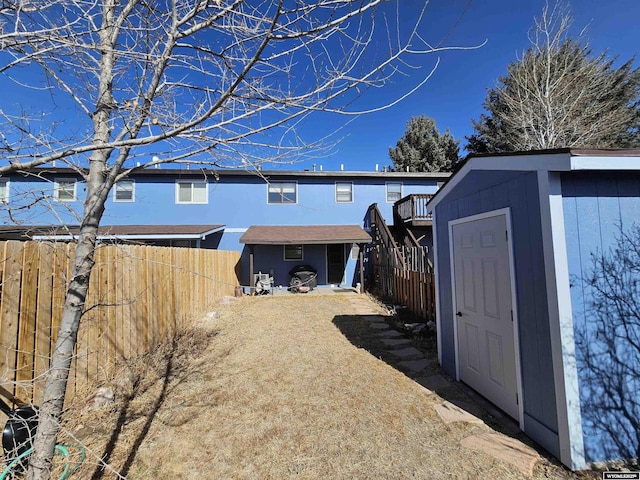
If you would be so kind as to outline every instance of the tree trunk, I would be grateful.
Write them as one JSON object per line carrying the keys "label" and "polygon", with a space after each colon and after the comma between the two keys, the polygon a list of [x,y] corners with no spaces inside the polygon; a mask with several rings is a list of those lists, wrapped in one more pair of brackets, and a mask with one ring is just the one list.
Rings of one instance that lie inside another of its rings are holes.
{"label": "tree trunk", "polygon": [[75,249],[75,257],[72,277],[68,285],[62,317],[55,348],[52,358],[52,364],[47,374],[42,404],[39,413],[39,422],[33,445],[33,452],[30,459],[30,468],[27,474],[27,480],[49,480],[51,465],[54,453],[57,435],[59,431],[70,367],[77,339],[77,335],[84,310],[95,254],[98,226],[104,212],[105,201],[113,182],[112,178],[105,178],[103,173],[106,162],[106,153],[97,150],[91,157],[91,165],[87,182],[87,198],[84,205],[83,221],[81,225],[79,239]]}
{"label": "tree trunk", "polygon": [[50,476],[51,464],[55,449],[56,439],[60,426],[60,419],[63,408],[67,382],[78,331],[88,288],[91,269],[94,263],[96,229],[92,232],[86,232],[81,236],[76,248],[76,256],[74,264],[73,276],[68,287],[61,323],[52,359],[52,365],[48,373],[44,393],[43,401],[39,411],[39,422],[33,445],[34,449],[30,461],[30,469],[27,475],[27,480],[47,480]]}

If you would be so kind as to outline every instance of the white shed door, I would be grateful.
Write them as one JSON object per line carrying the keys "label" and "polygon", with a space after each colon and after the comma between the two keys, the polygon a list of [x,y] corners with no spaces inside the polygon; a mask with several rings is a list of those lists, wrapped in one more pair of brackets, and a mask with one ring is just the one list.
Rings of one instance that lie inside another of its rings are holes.
{"label": "white shed door", "polygon": [[514,418],[518,419],[517,390],[514,333],[511,299],[511,285],[506,222],[505,214],[452,225],[456,317],[458,341],[459,378]]}

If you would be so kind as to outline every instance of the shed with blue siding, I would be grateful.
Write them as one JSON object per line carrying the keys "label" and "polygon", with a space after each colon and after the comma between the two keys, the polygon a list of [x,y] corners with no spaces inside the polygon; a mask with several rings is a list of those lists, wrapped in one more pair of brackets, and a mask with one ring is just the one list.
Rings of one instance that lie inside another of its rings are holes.
{"label": "shed with blue siding", "polygon": [[562,149],[556,150],[470,157],[429,202],[428,210],[433,213],[439,359],[443,369],[457,379],[466,382],[516,419],[523,431],[572,469],[583,469],[594,463],[640,457],[640,310],[634,310],[640,303],[640,244],[628,240],[640,240],[640,150],[594,150]]}

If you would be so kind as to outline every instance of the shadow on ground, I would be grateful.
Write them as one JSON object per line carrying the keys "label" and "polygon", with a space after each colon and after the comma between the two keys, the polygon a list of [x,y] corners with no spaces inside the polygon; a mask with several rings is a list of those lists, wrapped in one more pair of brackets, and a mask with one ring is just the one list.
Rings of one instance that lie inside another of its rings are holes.
{"label": "shadow on ground", "polygon": [[[139,449],[147,437],[153,423],[168,397],[192,376],[199,373],[198,368],[191,368],[187,356],[194,358],[206,348],[212,338],[217,335],[216,331],[206,332],[195,329],[190,334],[179,333],[164,345],[159,346],[156,350],[143,357],[142,362],[156,372],[146,377],[155,377],[154,381],[148,382],[138,376],[136,383],[129,392],[120,394],[121,400],[118,406],[117,416],[109,437],[100,456],[101,461],[95,468],[90,476],[90,480],[100,480],[104,478],[112,478],[114,470],[118,472],[118,478],[126,478],[132,467]],[[143,401],[136,404],[136,399],[143,399]]]}
{"label": "shadow on ground", "polygon": [[[502,411],[466,385],[448,376],[439,366],[437,355],[437,341],[435,332],[426,331],[424,335],[414,335],[411,331],[404,328],[405,321],[393,316],[379,315],[340,315],[333,318],[333,323],[354,346],[363,349],[421,385],[430,392],[434,392],[442,399],[442,403],[449,402],[484,422],[487,426],[495,431],[516,439],[536,450],[541,456],[537,473],[547,478],[600,478],[599,473],[595,472],[574,473],[566,469],[553,456],[523,433],[516,422]],[[413,354],[398,356],[395,352],[402,350],[412,353],[411,347],[416,350]],[[393,345],[384,342],[389,339],[406,341]],[[397,335],[389,337],[383,332],[396,331]],[[389,328],[385,329],[383,324],[387,324]]]}

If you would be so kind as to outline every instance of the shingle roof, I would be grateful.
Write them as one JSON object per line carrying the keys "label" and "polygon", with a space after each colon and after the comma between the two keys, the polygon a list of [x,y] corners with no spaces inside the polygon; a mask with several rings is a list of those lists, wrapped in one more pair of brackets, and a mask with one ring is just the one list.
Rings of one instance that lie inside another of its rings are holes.
{"label": "shingle roof", "polygon": [[240,239],[240,243],[251,244],[328,244],[353,243],[371,243],[371,237],[359,225],[327,225],[315,226],[252,226],[244,233]]}
{"label": "shingle roof", "polygon": [[[111,225],[99,226],[98,237],[131,237],[151,239],[160,237],[187,238],[203,237],[222,229],[225,225]],[[63,227],[57,226],[0,226],[0,238],[31,238],[35,237],[44,238],[68,237],[79,234],[80,226]]]}
{"label": "shingle roof", "polygon": [[202,235],[211,233],[213,231],[221,229],[225,225],[117,225],[113,226],[100,226],[98,234],[102,235],[120,236],[125,235],[147,235],[151,236],[158,235]]}

